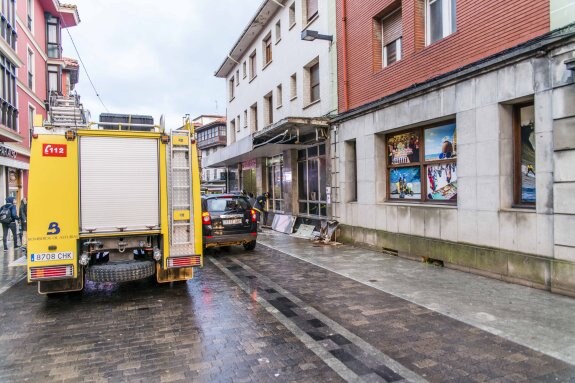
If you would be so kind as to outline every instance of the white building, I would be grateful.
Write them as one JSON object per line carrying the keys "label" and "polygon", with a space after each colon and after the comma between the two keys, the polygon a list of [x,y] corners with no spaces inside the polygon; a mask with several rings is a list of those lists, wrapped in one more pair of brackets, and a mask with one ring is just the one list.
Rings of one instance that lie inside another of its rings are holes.
{"label": "white building", "polygon": [[[265,0],[216,72],[216,77],[226,78],[227,100],[227,147],[209,156],[203,165],[208,167],[228,166],[229,177],[239,180],[229,191],[245,190],[256,195],[266,191],[271,194],[268,210],[311,218],[327,217],[329,174],[328,161],[329,153],[327,116],[337,112],[337,80],[335,30],[335,2],[314,0]],[[313,35],[319,33],[319,38],[314,41],[301,40],[304,34]]]}

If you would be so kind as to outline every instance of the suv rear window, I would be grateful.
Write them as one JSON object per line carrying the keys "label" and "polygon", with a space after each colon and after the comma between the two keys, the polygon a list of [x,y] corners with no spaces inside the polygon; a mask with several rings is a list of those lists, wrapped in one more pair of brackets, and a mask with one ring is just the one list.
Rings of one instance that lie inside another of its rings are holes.
{"label": "suv rear window", "polygon": [[221,198],[212,198],[207,200],[207,210],[210,212],[228,212],[242,210],[246,210],[250,208],[249,202],[245,198],[239,197],[225,197]]}

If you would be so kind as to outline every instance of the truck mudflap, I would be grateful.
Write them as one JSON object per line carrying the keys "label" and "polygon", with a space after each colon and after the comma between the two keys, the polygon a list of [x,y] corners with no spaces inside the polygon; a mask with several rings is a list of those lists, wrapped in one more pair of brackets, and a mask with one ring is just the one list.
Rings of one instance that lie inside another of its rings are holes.
{"label": "truck mudflap", "polygon": [[189,267],[173,268],[165,269],[160,266],[160,264],[156,264],[156,278],[159,283],[164,283],[178,281],[184,281],[190,279],[192,279],[194,275],[194,271],[193,267]]}
{"label": "truck mudflap", "polygon": [[67,292],[82,291],[84,287],[84,277],[83,268],[79,267],[78,274],[77,278],[56,280],[38,281],[38,293],[43,294],[62,293]]}
{"label": "truck mudflap", "polygon": [[86,279],[95,282],[124,282],[144,279],[155,274],[155,262],[148,260],[135,261],[129,260],[131,261],[110,262],[105,264],[91,266],[86,269]]}

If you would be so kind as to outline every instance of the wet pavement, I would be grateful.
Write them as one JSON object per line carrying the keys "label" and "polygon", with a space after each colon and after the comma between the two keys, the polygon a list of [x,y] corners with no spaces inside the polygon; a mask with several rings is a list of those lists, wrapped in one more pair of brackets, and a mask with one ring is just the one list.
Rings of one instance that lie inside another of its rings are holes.
{"label": "wet pavement", "polygon": [[227,251],[214,251],[206,257],[205,266],[192,281],[158,286],[150,280],[121,284],[88,284],[83,294],[72,294],[48,298],[37,294],[36,287],[20,280],[16,271],[0,274],[0,382],[86,381],[91,382],[357,382],[575,382],[573,347],[575,343],[575,300],[460,272],[421,264],[347,246],[319,245],[277,233],[267,232],[260,236],[256,251],[249,253],[238,247]]}

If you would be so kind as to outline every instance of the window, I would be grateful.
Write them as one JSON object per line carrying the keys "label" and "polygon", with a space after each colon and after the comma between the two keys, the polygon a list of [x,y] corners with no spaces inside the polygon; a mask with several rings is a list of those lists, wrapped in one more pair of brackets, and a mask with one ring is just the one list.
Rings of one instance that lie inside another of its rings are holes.
{"label": "window", "polygon": [[295,2],[291,4],[291,5],[289,8],[289,28],[291,29],[296,24],[295,15]]}
{"label": "window", "polygon": [[250,107],[250,130],[252,133],[257,131],[258,129],[258,117],[257,102]]}
{"label": "window", "polygon": [[295,100],[293,99],[297,98],[297,76],[295,72],[290,78],[290,100]]}
{"label": "window", "polygon": [[282,212],[284,208],[283,193],[283,156],[281,155],[275,157],[269,158],[266,161],[268,188],[270,195],[268,201],[270,210],[277,212]]}
{"label": "window", "polygon": [[456,0],[425,0],[426,6],[426,41],[427,45],[431,44],[455,32],[456,30]]}
{"label": "window", "polygon": [[27,0],[27,26],[30,31],[33,31],[33,11],[34,13],[33,4],[34,4],[33,0]]}
{"label": "window", "polygon": [[34,52],[29,48],[28,47],[27,54],[27,81],[28,87],[32,90],[36,89],[35,88],[34,79],[34,66],[35,68]]}
{"label": "window", "polygon": [[247,128],[248,124],[248,114],[247,110],[244,110],[244,128]]}
{"label": "window", "polygon": [[60,79],[60,71],[58,66],[54,65],[49,65],[47,66],[48,78],[48,94],[52,91],[59,92],[61,87],[59,79]]}
{"label": "window", "polygon": [[270,33],[264,38],[263,42],[263,46],[262,49],[264,53],[263,54],[263,63],[264,67],[269,64],[272,60],[272,42],[271,33]]}
{"label": "window", "polygon": [[319,63],[316,58],[316,60],[306,68],[307,80],[308,87],[307,92],[307,104],[314,103],[320,99],[320,84],[319,67]]}
{"label": "window", "polygon": [[34,124],[34,118],[36,111],[36,109],[31,105],[29,105],[28,112],[28,116],[29,140],[30,140],[29,143],[31,146],[32,139],[32,135]]}
{"label": "window", "polygon": [[514,189],[515,193],[515,204],[530,207],[535,207],[536,199],[536,146],[535,125],[534,104],[532,103],[523,104],[514,106],[514,160],[515,166],[514,173],[515,185]]}
{"label": "window", "polygon": [[240,132],[241,124],[240,117],[239,114],[236,118],[236,131],[239,132]]}
{"label": "window", "polygon": [[276,107],[279,108],[282,106],[283,94],[282,86],[280,83],[277,87],[276,92]]}
{"label": "window", "polygon": [[236,136],[235,138],[236,124],[235,119],[232,119],[229,123],[230,139],[230,143],[235,142]]}
{"label": "window", "polygon": [[346,202],[353,202],[357,201],[357,159],[356,140],[345,141],[345,154],[346,158],[345,167],[346,191]]}
{"label": "window", "polygon": [[272,125],[273,121],[273,93],[271,92],[264,96],[264,126]]}
{"label": "window", "polygon": [[326,152],[324,143],[318,145],[309,147],[298,151],[298,191],[299,213],[305,215],[319,216],[323,217],[327,216],[327,197],[326,193],[327,160]]}
{"label": "window", "polygon": [[18,112],[16,98],[16,67],[10,60],[0,53],[0,110],[1,116],[0,123],[4,126],[17,132],[18,124],[17,126]]}
{"label": "window", "polygon": [[233,100],[235,96],[235,78],[236,77],[232,76],[229,81],[229,101]]}
{"label": "window", "polygon": [[236,86],[239,86],[240,81],[239,70],[240,69],[236,70],[236,76],[235,74],[236,80]]}
{"label": "window", "polygon": [[256,75],[256,64],[257,66],[256,59],[256,52],[255,49],[251,55],[250,54],[249,60],[250,80],[252,80]]}
{"label": "window", "polygon": [[318,0],[304,0],[304,19],[307,23],[311,22],[318,13]]}
{"label": "window", "polygon": [[47,30],[47,53],[49,58],[61,58],[61,51],[60,30],[60,26],[59,19],[49,15],[46,16]]}
{"label": "window", "polygon": [[15,50],[17,37],[16,29],[15,6],[15,0],[3,0],[1,4],[2,6],[1,12],[2,16],[0,25],[1,29],[0,33],[2,37],[11,48]]}
{"label": "window", "polygon": [[244,80],[247,76],[247,64],[245,60],[242,65],[242,73]]}
{"label": "window", "polygon": [[452,121],[430,126],[392,134],[386,136],[388,181],[388,200],[404,200],[448,202],[455,203],[457,199],[456,128],[456,123]]}
{"label": "window", "polygon": [[275,26],[276,45],[281,39],[281,20],[278,20]]}
{"label": "window", "polygon": [[402,55],[402,15],[401,8],[399,8],[394,10],[390,13],[382,17],[380,22],[381,26],[381,39],[382,61],[382,66],[386,67],[401,59]]}

